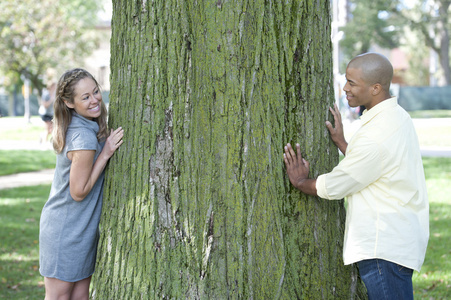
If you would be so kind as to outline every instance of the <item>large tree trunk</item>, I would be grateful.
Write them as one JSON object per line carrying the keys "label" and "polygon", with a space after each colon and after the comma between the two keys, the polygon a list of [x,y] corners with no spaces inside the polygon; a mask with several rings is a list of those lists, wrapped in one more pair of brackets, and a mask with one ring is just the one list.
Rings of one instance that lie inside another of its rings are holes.
{"label": "large tree trunk", "polygon": [[111,63],[110,126],[123,126],[126,133],[125,142],[111,160],[107,171],[98,258],[93,293],[95,299],[332,299],[358,299],[363,293],[355,266],[343,266],[342,251],[345,212],[342,201],[329,201],[307,196],[293,189],[285,175],[282,155],[285,142],[300,142],[306,158],[311,162],[311,176],[317,176],[331,169],[338,162],[338,152],[331,142],[324,121],[329,117],[328,108],[333,102],[329,1],[319,1],[209,1],[181,0],[137,1],[115,0],[113,4]]}

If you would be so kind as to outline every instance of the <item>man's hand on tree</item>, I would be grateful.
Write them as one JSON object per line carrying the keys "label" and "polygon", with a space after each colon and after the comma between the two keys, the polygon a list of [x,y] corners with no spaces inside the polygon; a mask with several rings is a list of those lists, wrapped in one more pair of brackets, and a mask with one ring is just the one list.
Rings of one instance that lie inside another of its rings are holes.
{"label": "man's hand on tree", "polygon": [[330,108],[329,109],[332,114],[334,118],[334,121],[335,129],[329,121],[326,121],[326,126],[328,129],[330,133],[332,139],[335,144],[340,150],[344,155],[346,153],[347,145],[348,145],[345,139],[344,134],[342,121],[340,112],[336,104],[334,104],[334,109]]}
{"label": "man's hand on tree", "polygon": [[309,162],[302,158],[299,144],[296,144],[296,149],[297,153],[296,155],[291,145],[288,143],[285,147],[284,159],[287,171],[290,181],[296,188],[301,190],[301,186],[303,181],[308,178],[309,170]]}

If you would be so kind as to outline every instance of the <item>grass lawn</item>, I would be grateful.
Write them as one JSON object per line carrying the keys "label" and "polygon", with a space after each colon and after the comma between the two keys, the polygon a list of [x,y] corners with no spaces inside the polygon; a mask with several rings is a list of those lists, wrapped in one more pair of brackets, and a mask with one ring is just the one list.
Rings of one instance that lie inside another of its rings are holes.
{"label": "grass lawn", "polygon": [[32,116],[30,120],[32,121],[28,124],[23,117],[4,117],[0,118],[0,141],[15,140],[38,141],[41,136],[45,131],[45,124],[39,116]]}
{"label": "grass lawn", "polygon": [[13,189],[0,190],[0,291],[0,299],[44,299],[44,288],[43,279],[40,275],[38,270],[39,266],[39,255],[38,238],[40,213],[50,191],[50,185],[44,185],[40,186],[25,187]]}
{"label": "grass lawn", "polygon": [[[38,243],[39,223],[40,213],[49,193],[50,185],[37,186],[0,190],[0,299],[44,299],[43,279],[40,275],[38,269],[39,248]],[[451,299],[451,158],[423,158],[430,203],[430,238],[425,262],[420,273],[415,273],[413,278],[415,299]],[[13,151],[0,151],[0,176],[4,175],[55,167],[55,155],[53,151],[27,150]],[[10,140],[21,140],[36,141],[45,127],[36,116],[29,125],[18,118],[0,118],[0,142]],[[424,146],[451,146],[451,124],[445,126],[429,127],[419,132],[420,143]],[[433,111],[431,112],[418,112],[411,116],[417,118],[443,117],[451,118],[451,111]]]}
{"label": "grass lawn", "polygon": [[[0,190],[0,298],[11,299],[43,299],[44,295],[43,280],[38,271],[38,236],[40,212],[48,196],[50,185]],[[431,233],[426,258],[421,273],[415,273],[413,278],[415,299],[451,299],[451,184],[451,158],[425,158],[424,162],[430,203],[430,229]]]}
{"label": "grass lawn", "polygon": [[408,112],[412,118],[451,118],[451,110],[422,110],[418,111],[410,111]]}
{"label": "grass lawn", "polygon": [[415,291],[415,299],[451,299],[451,184],[451,158],[424,158],[423,162],[425,169],[425,173],[430,204],[430,237],[426,256],[424,264],[420,273],[415,273],[413,279]]}
{"label": "grass lawn", "polygon": [[[424,111],[410,111],[409,113],[412,119],[417,119],[413,122],[417,124],[416,129],[419,140],[421,146],[426,147],[434,146],[445,147],[451,147],[451,110],[426,110]],[[426,126],[418,126],[419,122],[424,124],[424,119],[447,120],[444,122],[431,122]]]}
{"label": "grass lawn", "polygon": [[56,158],[56,153],[52,150],[40,151],[42,150],[0,150],[0,176],[14,174],[22,172],[26,172],[35,171],[46,169],[51,169],[55,168]]}
{"label": "grass lawn", "polygon": [[417,126],[416,129],[420,145],[424,147],[438,146],[439,147],[451,147],[451,122],[451,118],[446,120],[450,120],[448,123],[432,124],[428,126]]}
{"label": "grass lawn", "polygon": [[[0,150],[0,176],[14,174],[24,172],[36,171],[44,169],[51,169],[55,167],[56,155],[53,150]],[[45,131],[45,125],[39,117],[33,116],[30,123],[25,122],[24,117],[4,117],[0,118],[0,143],[6,143],[9,141],[25,141],[38,143],[40,137]]]}

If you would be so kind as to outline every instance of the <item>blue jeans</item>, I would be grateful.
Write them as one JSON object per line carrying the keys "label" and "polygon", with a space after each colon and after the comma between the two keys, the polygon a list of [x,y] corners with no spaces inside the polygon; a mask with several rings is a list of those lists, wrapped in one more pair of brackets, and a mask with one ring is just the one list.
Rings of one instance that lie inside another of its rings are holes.
{"label": "blue jeans", "polygon": [[386,299],[384,300],[394,299],[398,300],[405,299],[413,300],[413,291],[412,278],[413,270],[385,260],[377,259],[370,259],[358,262],[360,276],[366,287],[367,288],[369,300],[375,300]]}

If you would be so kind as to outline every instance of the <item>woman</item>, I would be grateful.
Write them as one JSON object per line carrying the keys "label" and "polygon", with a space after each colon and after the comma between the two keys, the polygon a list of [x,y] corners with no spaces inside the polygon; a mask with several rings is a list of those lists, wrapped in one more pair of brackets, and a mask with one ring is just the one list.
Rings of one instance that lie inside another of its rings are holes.
{"label": "woman", "polygon": [[46,128],[45,132],[42,136],[40,140],[41,143],[46,143],[49,137],[51,136],[53,128],[53,121],[52,123],[53,115],[53,105],[55,96],[56,82],[50,82],[47,87],[47,90],[43,94],[39,111],[42,120],[45,122]]}
{"label": "woman", "polygon": [[46,299],[88,299],[91,276],[94,271],[98,238],[99,234],[98,229],[102,203],[104,169],[109,159],[122,143],[123,131],[121,127],[108,133],[106,121],[107,113],[98,84],[92,75],[82,69],[73,69],[63,74],[57,85],[54,109],[53,147],[57,153],[55,174],[49,197],[42,211],[40,223],[40,273],[45,277]]}

